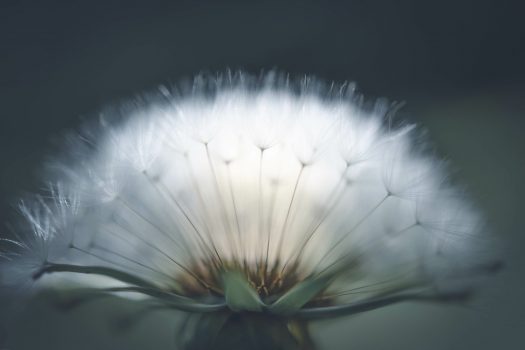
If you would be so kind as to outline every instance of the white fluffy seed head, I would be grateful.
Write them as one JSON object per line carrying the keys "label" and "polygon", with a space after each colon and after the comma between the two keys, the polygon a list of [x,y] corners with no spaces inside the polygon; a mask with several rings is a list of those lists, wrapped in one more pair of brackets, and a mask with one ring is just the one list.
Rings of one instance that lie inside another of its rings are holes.
{"label": "white fluffy seed head", "polygon": [[[289,269],[302,276],[338,269],[339,273],[331,288],[332,293],[349,298],[356,297],[349,291],[358,286],[391,283],[405,286],[420,285],[446,287],[449,278],[471,275],[483,262],[486,245],[482,220],[458,191],[447,183],[442,163],[421,153],[421,145],[412,139],[413,125],[394,129],[384,126],[385,104],[367,107],[348,88],[323,85],[310,79],[291,84],[282,76],[270,75],[262,79],[228,75],[217,79],[201,78],[179,95],[163,87],[161,96],[149,97],[110,113],[124,115],[118,120],[107,113],[101,116],[97,127],[78,137],[68,160],[53,164],[56,174],[50,201],[37,199],[20,207],[34,235],[11,241],[17,250],[5,255],[7,262],[3,264],[4,283],[32,273],[46,262],[110,266],[134,274],[165,288],[180,288],[181,276],[212,261],[249,266],[265,266],[285,273]],[[82,283],[93,284],[93,279],[82,277]]]}

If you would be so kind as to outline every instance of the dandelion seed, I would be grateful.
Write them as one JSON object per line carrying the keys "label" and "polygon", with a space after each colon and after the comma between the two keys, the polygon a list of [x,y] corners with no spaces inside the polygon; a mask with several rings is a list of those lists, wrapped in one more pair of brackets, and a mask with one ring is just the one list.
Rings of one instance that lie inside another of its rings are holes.
{"label": "dandelion seed", "polygon": [[250,340],[253,348],[313,348],[313,342],[306,328],[311,320],[350,315],[404,301],[454,302],[467,300],[475,288],[474,280],[487,271],[487,242],[481,217],[452,185],[448,185],[442,164],[422,153],[412,137],[414,126],[386,127],[383,120],[389,108],[382,102],[368,108],[354,92],[353,86],[326,86],[309,78],[295,84],[274,73],[261,79],[229,74],[215,78],[200,76],[184,93],[176,94],[163,86],[159,97],[150,97],[141,105],[124,106],[120,112],[123,118],[100,117],[100,125],[77,137],[70,161],[54,163],[55,181],[50,185],[49,200],[38,197],[32,203],[22,202],[20,209],[32,234],[3,239],[5,261],[2,266],[3,284],[13,286],[29,280],[40,286],[82,287],[82,299],[103,295],[139,296],[152,302],[147,310],[162,309],[187,312],[189,317],[178,331],[178,341],[187,349],[203,349],[233,346],[238,339]]}

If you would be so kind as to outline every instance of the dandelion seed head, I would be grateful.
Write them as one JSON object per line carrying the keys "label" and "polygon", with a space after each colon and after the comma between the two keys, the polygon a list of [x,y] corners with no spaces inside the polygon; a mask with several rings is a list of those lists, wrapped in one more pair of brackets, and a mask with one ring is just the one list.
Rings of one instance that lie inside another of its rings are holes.
{"label": "dandelion seed head", "polygon": [[[106,112],[96,127],[78,135],[70,156],[53,164],[55,174],[49,200],[39,199],[19,207],[32,234],[17,239],[2,268],[5,280],[25,273],[40,282],[47,272],[69,272],[64,279],[99,288],[118,285],[147,286],[151,298],[151,289],[201,302],[228,299],[224,271],[237,271],[267,308],[305,281],[327,278],[322,287],[299,306],[308,309],[359,301],[383,295],[445,285],[450,278],[460,281],[485,262],[488,241],[481,216],[470,205],[467,198],[448,182],[443,164],[422,152],[411,125],[392,128],[385,123],[386,103],[366,106],[351,86],[328,86],[309,78],[294,84],[283,76],[271,74],[259,79],[240,74],[198,78],[178,94],[163,86],[159,97],[150,97],[111,113],[123,115],[115,122]],[[467,283],[454,283],[456,289],[467,289]],[[106,279],[94,281],[92,274],[104,275]]]}

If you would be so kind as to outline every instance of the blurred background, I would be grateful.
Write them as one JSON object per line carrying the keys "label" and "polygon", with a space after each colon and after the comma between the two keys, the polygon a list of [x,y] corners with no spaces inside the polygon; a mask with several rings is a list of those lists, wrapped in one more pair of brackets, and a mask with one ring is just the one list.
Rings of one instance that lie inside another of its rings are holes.
{"label": "blurred background", "polygon": [[[326,80],[358,82],[359,90],[370,98],[383,97],[407,103],[397,118],[416,122],[427,131],[437,153],[451,161],[454,179],[466,187],[485,213],[495,235],[502,237],[506,269],[492,280],[471,307],[401,304],[349,318],[314,325],[313,334],[322,349],[524,349],[525,272],[524,235],[525,161],[525,7],[521,1],[462,0],[420,1],[349,1],[341,2],[279,1],[275,2],[221,1],[112,2],[108,1],[16,1],[0,0],[0,224],[16,216],[15,206],[18,196],[40,189],[39,170],[46,157],[54,153],[56,140],[107,105],[202,71],[223,71],[228,68],[256,73],[274,68],[296,75],[311,74]],[[0,299],[0,349],[172,349],[176,316],[164,313],[146,317],[128,332],[115,332],[115,323],[133,311],[134,306],[122,300],[106,300],[66,313],[49,306],[45,294],[13,312],[6,311],[11,299]]]}

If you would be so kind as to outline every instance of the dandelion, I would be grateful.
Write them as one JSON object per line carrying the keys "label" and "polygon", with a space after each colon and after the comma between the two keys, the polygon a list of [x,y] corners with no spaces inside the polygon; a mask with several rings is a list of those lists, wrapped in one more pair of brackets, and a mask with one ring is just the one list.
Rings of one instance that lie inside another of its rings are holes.
{"label": "dandelion", "polygon": [[166,309],[187,314],[186,322],[178,329],[177,342],[186,349],[232,348],[236,345],[254,348],[310,349],[315,346],[307,327],[313,320],[351,315],[405,301],[460,302],[470,298],[479,277],[497,267],[487,259],[488,240],[481,217],[461,192],[448,182],[443,164],[424,153],[411,124],[393,128],[384,122],[391,107],[382,101],[370,106],[362,102],[351,85],[326,85],[308,78],[296,83],[275,73],[257,79],[240,73],[214,77],[201,76],[179,90],[162,87],[157,95],[140,98],[120,108],[101,114],[97,124],[74,137],[65,160],[53,164],[49,193],[21,203],[20,208],[31,234],[17,233],[13,239],[4,239],[3,285],[33,284],[38,287],[82,288],[82,300],[109,294],[146,301],[146,310]]}

